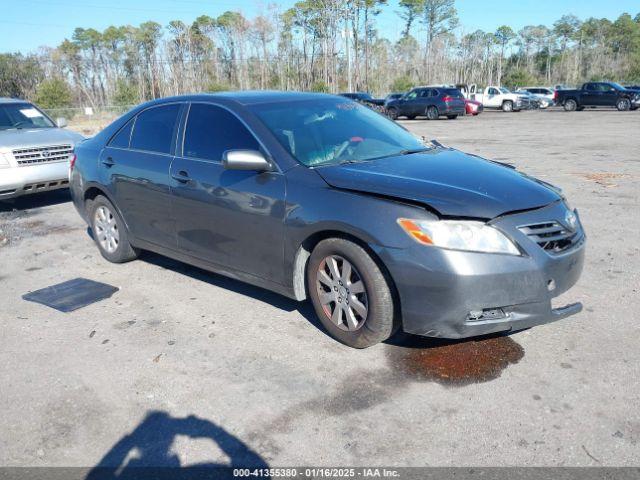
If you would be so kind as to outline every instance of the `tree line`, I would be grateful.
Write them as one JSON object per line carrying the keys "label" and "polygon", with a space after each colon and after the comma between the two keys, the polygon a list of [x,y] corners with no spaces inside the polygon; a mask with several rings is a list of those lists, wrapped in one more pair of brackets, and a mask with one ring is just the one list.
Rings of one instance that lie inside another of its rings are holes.
{"label": "tree line", "polygon": [[592,18],[583,21],[572,15],[564,15],[551,25],[529,25],[517,31],[506,24],[493,32],[478,30],[467,33],[459,21],[454,0],[400,0],[396,14],[401,38],[390,41],[378,27],[378,17],[383,10],[391,8],[385,0],[303,0],[283,12],[273,5],[250,19],[235,11],[228,11],[217,17],[202,15],[191,23],[175,20],[164,26],[152,21],[137,25],[111,26],[101,32],[91,28],[78,28],[57,47],[43,47],[33,54],[0,53],[0,95],[28,98],[45,107],[125,105],[179,93],[239,89],[307,90],[324,92],[367,91],[380,94],[406,90],[416,84],[451,83],[503,84],[509,86],[529,84],[575,84],[588,80],[609,79],[623,81],[640,81],[640,15],[621,14],[616,20]]}

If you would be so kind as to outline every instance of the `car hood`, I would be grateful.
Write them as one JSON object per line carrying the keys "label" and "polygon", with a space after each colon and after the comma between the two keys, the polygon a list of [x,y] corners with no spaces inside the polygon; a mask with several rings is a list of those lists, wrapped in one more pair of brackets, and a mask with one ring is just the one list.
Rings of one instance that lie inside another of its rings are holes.
{"label": "car hood", "polygon": [[68,143],[75,145],[84,139],[83,136],[75,132],[59,128],[45,128],[41,129],[22,129],[0,130],[0,149],[2,150],[25,147],[50,146],[62,143]]}
{"label": "car hood", "polygon": [[549,185],[519,172],[507,166],[454,150],[435,148],[423,153],[391,157],[359,163],[321,167],[316,170],[329,185],[338,188],[392,197],[420,203],[432,208],[442,216],[490,219],[509,212],[532,209],[544,206],[560,199],[560,194]]}

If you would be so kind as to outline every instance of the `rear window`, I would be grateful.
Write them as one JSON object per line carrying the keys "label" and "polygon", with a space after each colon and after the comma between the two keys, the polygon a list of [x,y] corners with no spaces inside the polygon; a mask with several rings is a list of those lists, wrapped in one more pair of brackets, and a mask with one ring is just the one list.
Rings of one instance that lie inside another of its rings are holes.
{"label": "rear window", "polygon": [[181,106],[182,105],[175,104],[153,107],[144,111],[137,116],[131,138],[130,148],[137,150],[166,154],[171,153],[171,148],[175,130],[175,126]]}
{"label": "rear window", "polygon": [[444,89],[442,90],[445,95],[457,98],[463,98],[463,96],[459,89]]}

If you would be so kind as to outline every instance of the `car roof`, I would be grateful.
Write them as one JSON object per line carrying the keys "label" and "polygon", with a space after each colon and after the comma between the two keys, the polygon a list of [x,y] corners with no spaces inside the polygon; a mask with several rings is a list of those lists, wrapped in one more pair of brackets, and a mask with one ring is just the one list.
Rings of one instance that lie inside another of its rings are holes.
{"label": "car roof", "polygon": [[183,95],[168,97],[148,102],[147,105],[175,102],[178,101],[203,101],[222,100],[245,106],[261,104],[289,102],[293,101],[316,100],[331,98],[340,98],[344,100],[344,97],[339,97],[335,95],[320,93],[292,92],[277,91],[232,91],[226,92],[206,93]]}
{"label": "car roof", "polygon": [[26,100],[16,98],[2,97],[0,97],[0,104],[7,104],[26,103],[30,103]]}

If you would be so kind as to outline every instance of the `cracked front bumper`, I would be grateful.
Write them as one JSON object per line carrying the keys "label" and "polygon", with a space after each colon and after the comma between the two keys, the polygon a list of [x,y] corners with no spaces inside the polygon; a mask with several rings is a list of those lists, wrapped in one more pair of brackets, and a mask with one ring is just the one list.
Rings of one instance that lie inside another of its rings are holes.
{"label": "cracked front bumper", "polygon": [[583,306],[577,303],[558,308],[552,308],[552,299],[565,292],[577,282],[583,269],[585,253],[584,237],[569,249],[557,255],[549,253],[517,230],[517,226],[556,217],[567,210],[557,204],[533,212],[505,217],[491,223],[509,234],[525,252],[522,256],[491,254],[448,250],[416,244],[408,249],[383,248],[378,253],[389,270],[397,288],[400,299],[403,328],[408,333],[441,338],[463,338],[508,331],[515,331],[559,320],[580,312]]}

